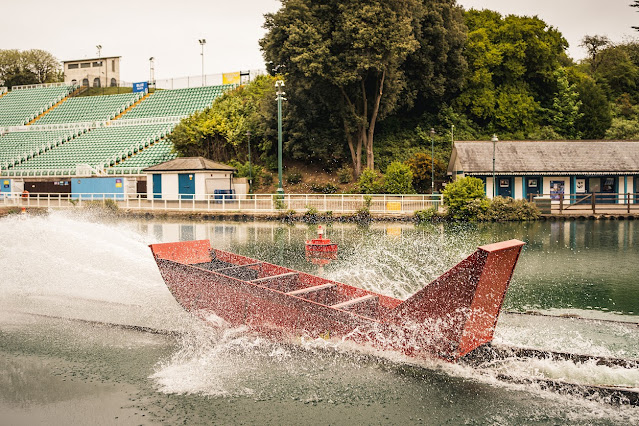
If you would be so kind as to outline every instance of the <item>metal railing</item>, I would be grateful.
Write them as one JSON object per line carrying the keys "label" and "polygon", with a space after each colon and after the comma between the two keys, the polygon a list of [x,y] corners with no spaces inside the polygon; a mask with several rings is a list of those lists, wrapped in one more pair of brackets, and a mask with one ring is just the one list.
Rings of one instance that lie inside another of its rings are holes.
{"label": "metal railing", "polygon": [[12,90],[30,89],[37,88],[58,87],[68,86],[71,87],[76,87],[76,86],[62,82],[57,82],[55,83],[48,83],[36,84],[20,85],[12,86],[11,89]]}
{"label": "metal railing", "polygon": [[582,193],[580,194],[529,194],[528,198],[539,206],[543,213],[574,214],[622,214],[639,213],[639,193]]}
{"label": "metal railing", "polygon": [[0,192],[0,207],[60,208],[64,209],[80,207],[89,202],[112,200],[122,209],[158,211],[209,212],[269,213],[288,212],[292,210],[301,214],[313,209],[321,213],[331,212],[335,214],[351,214],[367,208],[372,214],[411,214],[418,210],[433,208],[438,209],[441,205],[441,194],[407,195],[393,195],[383,194],[375,195],[351,194],[208,194],[182,195],[175,199],[147,198],[147,194],[97,193],[38,193]]}

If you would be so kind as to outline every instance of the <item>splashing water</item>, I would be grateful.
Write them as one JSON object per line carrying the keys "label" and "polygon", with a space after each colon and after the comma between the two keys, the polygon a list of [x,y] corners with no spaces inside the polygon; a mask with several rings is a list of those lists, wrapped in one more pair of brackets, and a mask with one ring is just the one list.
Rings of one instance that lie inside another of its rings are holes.
{"label": "splashing water", "polygon": [[[212,327],[192,318],[179,307],[166,288],[147,247],[149,243],[175,240],[176,235],[210,239],[212,225],[193,226],[193,233],[169,232],[172,227],[181,229],[182,225],[130,221],[104,222],[91,217],[53,212],[43,216],[10,216],[0,219],[0,256],[5,267],[0,288],[0,309],[177,330],[182,333],[173,355],[158,363],[151,378],[160,392],[209,395],[214,397],[289,398],[305,403],[324,401],[345,405],[354,398],[391,403],[401,387],[415,379],[413,372],[407,375],[368,357],[367,349],[340,342],[304,341],[293,346],[269,341],[241,328],[231,328],[222,324]],[[417,238],[391,238],[379,232],[369,232],[366,237],[346,235],[356,243],[344,244],[343,257],[326,270],[329,278],[400,298],[406,298],[468,254],[479,242],[472,230],[457,229],[459,238],[450,238],[442,228],[433,228]],[[502,315],[494,337],[497,343],[607,356],[639,358],[639,333],[630,326],[541,317]],[[584,383],[615,383],[639,387],[639,377],[613,368],[545,360],[507,360],[487,373],[436,361],[420,363],[419,367],[427,370],[418,381],[420,387],[438,396],[437,386],[444,386],[446,392],[459,392],[458,380],[484,383],[522,391],[530,388],[497,382],[495,377],[501,372],[527,377],[544,377]],[[222,236],[215,234],[217,247],[225,248],[239,244],[250,248],[251,240],[241,241],[250,225],[225,224]],[[592,404],[584,417],[609,418],[612,412]],[[394,364],[409,365],[415,362],[394,354],[373,354]],[[636,411],[624,411],[621,418],[634,415]],[[541,391],[543,398],[560,398]],[[164,230],[158,237],[157,227]],[[604,414],[593,415],[598,409]]]}

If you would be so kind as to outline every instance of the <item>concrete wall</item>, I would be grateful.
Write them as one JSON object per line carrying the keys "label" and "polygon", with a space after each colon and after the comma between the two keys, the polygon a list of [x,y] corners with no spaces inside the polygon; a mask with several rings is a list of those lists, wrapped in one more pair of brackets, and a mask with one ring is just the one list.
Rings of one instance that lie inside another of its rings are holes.
{"label": "concrete wall", "polygon": [[[115,78],[118,84],[120,83],[120,57],[111,57],[109,58],[98,58],[65,62],[64,65],[64,82],[70,84],[75,80],[77,85],[82,85],[83,79],[87,78],[89,82],[89,87],[93,87],[94,78],[99,78],[101,83],[101,87],[109,87],[111,79]],[[79,68],[69,69],[69,65],[74,65],[77,64]],[[89,64],[88,67],[82,68],[82,64]],[[98,66],[93,65],[101,62],[102,64]]]}
{"label": "concrete wall", "polygon": [[71,190],[72,194],[78,194],[82,198],[91,198],[91,194],[107,194],[106,198],[113,198],[122,199],[127,185],[126,178],[117,178],[73,178],[71,181]]}

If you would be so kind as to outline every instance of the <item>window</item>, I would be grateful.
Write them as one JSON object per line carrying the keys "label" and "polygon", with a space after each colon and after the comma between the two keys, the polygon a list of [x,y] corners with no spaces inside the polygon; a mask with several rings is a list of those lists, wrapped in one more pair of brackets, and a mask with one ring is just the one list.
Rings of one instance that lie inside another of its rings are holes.
{"label": "window", "polygon": [[96,62],[93,62],[92,66],[95,67],[100,67],[102,66],[102,62],[100,61]]}
{"label": "window", "polygon": [[112,78],[110,84],[111,87],[116,87],[117,85],[117,80],[114,78]]}
{"label": "window", "polygon": [[84,78],[82,82],[82,86],[88,87],[89,85],[89,80],[86,78]]}
{"label": "window", "polygon": [[89,68],[91,65],[91,63],[87,62],[88,63],[83,63],[79,66],[82,68]]}
{"label": "window", "polygon": [[112,68],[112,72],[115,72],[116,71],[115,66],[115,60],[112,60],[111,62]]}
{"label": "window", "polygon": [[77,80],[75,79],[74,78],[71,82],[72,85],[76,85],[77,84]]}
{"label": "window", "polygon": [[80,64],[68,64],[68,69],[78,69],[79,65]]}
{"label": "window", "polygon": [[100,78],[95,78],[93,82],[93,87],[99,87],[97,88],[101,87],[101,85]]}

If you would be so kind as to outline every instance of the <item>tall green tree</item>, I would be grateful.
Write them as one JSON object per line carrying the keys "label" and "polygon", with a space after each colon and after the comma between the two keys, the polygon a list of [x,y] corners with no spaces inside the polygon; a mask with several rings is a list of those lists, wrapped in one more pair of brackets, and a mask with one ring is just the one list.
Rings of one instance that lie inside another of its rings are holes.
{"label": "tall green tree", "polygon": [[581,110],[582,106],[582,102],[578,91],[575,84],[570,84],[565,68],[560,68],[555,72],[558,90],[553,100],[552,106],[547,110],[547,116],[549,123],[554,129],[557,132],[565,138],[572,139],[578,139],[580,135],[577,129],[577,124],[584,114]]}
{"label": "tall green tree", "polygon": [[502,17],[499,13],[488,10],[479,11],[471,9],[464,14],[469,32],[465,50],[469,69],[463,90],[454,103],[456,109],[490,132],[500,132],[520,137],[538,126],[540,107],[547,108],[551,105],[556,89],[556,80],[554,73],[566,58],[565,51],[568,45],[560,32],[537,17],[524,17],[512,15]]}
{"label": "tall green tree", "polygon": [[260,43],[266,62],[272,73],[276,70],[284,74],[289,87],[295,87],[296,92],[311,91],[325,103],[333,106],[330,112],[335,122],[340,121],[348,146],[355,171],[359,175],[363,165],[362,150],[366,155],[366,167],[374,168],[373,144],[376,122],[397,108],[399,95],[406,85],[405,75],[401,67],[408,55],[418,48],[412,28],[413,17],[418,5],[417,0],[375,0],[364,2],[353,0],[282,0],[282,7],[278,12],[266,15],[265,26],[267,33]]}
{"label": "tall green tree", "polygon": [[455,0],[421,0],[417,5],[413,18],[413,34],[418,44],[418,48],[408,56],[402,67],[406,75],[409,89],[404,97],[409,103],[409,107],[414,105],[418,113],[424,110],[437,110],[440,103],[449,101],[458,94],[464,81],[467,65],[463,50],[466,42],[467,28],[465,24],[463,8],[456,5]]}
{"label": "tall green tree", "polygon": [[46,51],[37,49],[22,51],[11,49],[9,50],[0,50],[0,83],[9,87],[17,85],[45,83],[62,81],[62,77],[61,64],[53,55]]}
{"label": "tall green tree", "polygon": [[171,135],[171,140],[179,156],[201,156],[218,161],[226,162],[232,159],[244,161],[248,158],[248,142],[250,137],[253,152],[265,157],[272,153],[273,146],[272,141],[276,136],[274,116],[275,78],[270,76],[260,76],[249,84],[228,92],[213,102],[212,106],[185,119],[175,128]]}

